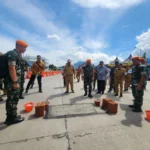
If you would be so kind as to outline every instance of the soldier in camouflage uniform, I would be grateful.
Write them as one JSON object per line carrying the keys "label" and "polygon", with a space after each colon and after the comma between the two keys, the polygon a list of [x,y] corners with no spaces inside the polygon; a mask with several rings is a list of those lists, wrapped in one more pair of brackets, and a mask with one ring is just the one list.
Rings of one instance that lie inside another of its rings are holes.
{"label": "soldier in camouflage uniform", "polygon": [[25,71],[29,70],[28,69],[28,65],[29,66],[27,62],[27,61],[22,58],[22,54],[21,57],[21,77],[20,90],[20,99],[24,99],[23,93],[24,89],[25,75]]}
{"label": "soldier in camouflage uniform", "polygon": [[20,58],[20,54],[25,52],[28,46],[25,42],[21,40],[17,40],[16,43],[16,49],[15,49],[11,51],[7,52],[6,57],[7,55],[8,65],[9,72],[8,74],[4,79],[4,83],[7,90],[7,96],[6,109],[6,113],[7,117],[5,123],[5,124],[9,125],[22,122],[23,120],[24,122],[24,118],[19,115],[17,115],[17,106],[19,99],[20,91],[21,73]]}
{"label": "soldier in camouflage uniform", "polygon": [[91,66],[91,61],[89,58],[86,62],[86,67],[85,65],[82,69],[82,78],[84,81],[84,88],[85,92],[84,96],[87,96],[87,86],[89,86],[89,92],[88,97],[92,98],[93,97],[91,93],[92,91],[92,82],[94,78],[94,70],[92,64]]}
{"label": "soldier in camouflage uniform", "polygon": [[146,78],[146,67],[144,65],[140,64],[140,59],[139,57],[135,57],[131,60],[133,61],[132,76],[132,92],[134,99],[135,97],[134,103],[133,105],[129,105],[129,107],[134,108],[132,111],[135,112],[142,112],[142,109],[141,108],[143,104],[144,87],[144,85]]}
{"label": "soldier in camouflage uniform", "polygon": [[146,78],[144,86],[144,89],[146,89],[147,82],[148,70],[147,66],[146,65],[146,60],[144,58],[140,58],[140,60],[141,64],[145,66],[146,70]]}
{"label": "soldier in camouflage uniform", "polygon": [[[2,95],[1,91],[3,90],[3,82],[1,78],[0,79],[0,101],[3,101]],[[0,55],[2,55],[4,54],[0,52]]]}
{"label": "soldier in camouflage uniform", "polygon": [[[93,86],[93,90],[95,90],[95,85],[97,82],[97,73],[98,72],[94,71],[94,75]],[[95,69],[96,71],[96,66]]]}

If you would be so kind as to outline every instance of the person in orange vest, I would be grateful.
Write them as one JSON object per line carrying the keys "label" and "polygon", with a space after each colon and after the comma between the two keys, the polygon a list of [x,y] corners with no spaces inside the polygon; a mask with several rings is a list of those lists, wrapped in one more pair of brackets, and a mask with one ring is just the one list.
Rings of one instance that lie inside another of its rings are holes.
{"label": "person in orange vest", "polygon": [[44,71],[45,67],[44,63],[43,63],[40,55],[37,55],[37,61],[34,62],[31,68],[32,74],[32,75],[27,85],[26,89],[26,93],[28,93],[29,88],[34,81],[37,75],[37,79],[39,88],[39,92],[42,93],[43,92],[42,89],[42,82],[41,84],[42,78],[42,72]]}

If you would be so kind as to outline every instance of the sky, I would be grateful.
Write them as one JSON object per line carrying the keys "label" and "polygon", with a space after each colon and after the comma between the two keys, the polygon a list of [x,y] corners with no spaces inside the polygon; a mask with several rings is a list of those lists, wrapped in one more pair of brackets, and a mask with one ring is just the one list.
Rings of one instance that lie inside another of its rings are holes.
{"label": "sky", "polygon": [[4,53],[15,48],[15,41],[19,39],[26,41],[29,45],[25,54],[24,55],[36,56],[39,55],[48,59],[50,64],[53,64],[59,66],[65,64],[68,59],[71,59],[73,64],[79,61],[84,61],[90,57],[92,61],[95,65],[101,61],[108,63],[117,57],[121,60],[126,59],[131,54],[136,56],[147,52],[147,57],[150,57],[150,21],[149,17],[150,11],[150,0],[0,0],[0,51]]}

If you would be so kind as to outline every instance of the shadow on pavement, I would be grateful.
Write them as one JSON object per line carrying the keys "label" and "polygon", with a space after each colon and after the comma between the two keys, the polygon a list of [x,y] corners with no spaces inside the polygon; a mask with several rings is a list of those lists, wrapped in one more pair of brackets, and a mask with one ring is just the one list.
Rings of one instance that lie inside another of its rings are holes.
{"label": "shadow on pavement", "polygon": [[59,94],[50,95],[49,98],[51,100],[57,97],[61,97],[65,95],[66,95],[68,94],[61,93]]}
{"label": "shadow on pavement", "polygon": [[28,120],[39,119],[38,117],[35,117],[35,114],[33,114],[29,116]]}
{"label": "shadow on pavement", "polygon": [[21,109],[20,114],[26,114],[28,113],[24,110],[22,110]]}
{"label": "shadow on pavement", "polygon": [[5,122],[0,122],[0,131],[6,129],[8,126],[3,123]]}
{"label": "shadow on pavement", "polygon": [[104,94],[108,97],[106,98],[109,98],[115,101],[120,101],[121,98],[119,97],[114,96],[114,94],[112,93],[106,93]]}
{"label": "shadow on pavement", "polygon": [[132,108],[129,108],[128,105],[122,104],[120,104],[120,108],[124,111],[125,111],[125,115],[126,119],[121,121],[122,124],[126,126],[129,126],[134,125],[138,127],[142,127],[142,114],[144,113],[138,113],[132,112]]}
{"label": "shadow on pavement", "polygon": [[24,93],[25,96],[34,94],[39,93],[38,91],[36,92],[28,93]]}
{"label": "shadow on pavement", "polygon": [[88,97],[80,96],[70,99],[70,104],[72,105],[76,103],[77,101],[81,101],[87,99],[88,99]]}

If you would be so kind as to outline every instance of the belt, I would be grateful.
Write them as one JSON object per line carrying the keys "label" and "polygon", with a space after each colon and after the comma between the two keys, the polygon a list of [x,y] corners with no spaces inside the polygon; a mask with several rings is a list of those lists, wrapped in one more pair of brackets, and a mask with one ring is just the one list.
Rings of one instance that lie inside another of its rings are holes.
{"label": "belt", "polygon": [[74,76],[72,75],[65,75],[68,76]]}

